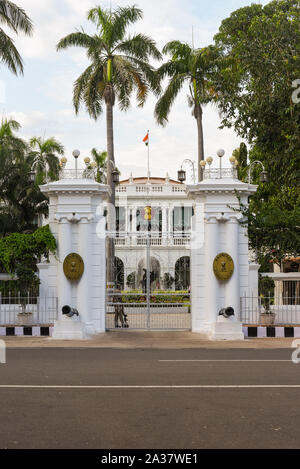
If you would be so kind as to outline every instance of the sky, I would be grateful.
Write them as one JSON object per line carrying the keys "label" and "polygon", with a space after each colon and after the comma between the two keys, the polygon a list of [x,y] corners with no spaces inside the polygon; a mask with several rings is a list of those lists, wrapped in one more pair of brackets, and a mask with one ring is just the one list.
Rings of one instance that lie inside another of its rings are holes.
{"label": "sky", "polygon": [[[3,117],[12,117],[22,124],[20,135],[28,140],[31,136],[54,137],[64,145],[69,168],[74,166],[73,149],[79,149],[81,153],[80,159],[90,155],[90,151],[94,146],[99,150],[106,150],[106,137],[105,114],[96,121],[90,119],[83,108],[76,117],[72,103],[72,90],[74,81],[89,64],[83,49],[73,48],[57,52],[56,45],[61,38],[81,27],[93,35],[94,27],[86,18],[86,11],[98,4],[106,8],[135,4],[143,10],[144,17],[130,29],[130,33],[139,32],[145,33],[155,39],[160,50],[168,41],[176,39],[192,44],[192,30],[195,47],[203,47],[212,43],[222,21],[236,9],[252,4],[251,0],[137,0],[101,1],[97,0],[14,0],[18,5],[24,9],[34,23],[34,33],[32,37],[22,35],[14,36],[11,31],[6,30],[15,40],[16,45],[24,60],[24,75],[16,77],[1,64],[0,105]],[[150,132],[150,167],[152,176],[164,177],[167,171],[172,178],[176,178],[177,171],[186,157],[196,162],[197,158],[197,132],[196,123],[187,104],[187,89],[181,92],[172,108],[167,126],[163,127],[157,125],[153,115],[156,98],[151,95],[142,109],[136,107],[134,100],[131,108],[126,113],[122,112],[115,106],[114,124],[115,138],[115,157],[117,166],[121,172],[121,179],[126,179],[132,171],[133,177],[144,176],[147,171],[147,150],[142,141],[149,128]],[[203,120],[205,147],[205,157],[212,156],[217,165],[216,151],[221,147],[225,150],[224,165],[241,141],[231,129],[219,130],[220,120],[217,110],[210,106],[204,108]],[[264,4],[268,1],[256,2]]]}

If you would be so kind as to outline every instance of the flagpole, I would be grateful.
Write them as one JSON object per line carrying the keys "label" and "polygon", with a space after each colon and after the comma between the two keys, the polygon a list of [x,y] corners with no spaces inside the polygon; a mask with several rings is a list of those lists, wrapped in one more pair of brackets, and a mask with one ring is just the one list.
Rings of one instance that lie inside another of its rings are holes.
{"label": "flagpole", "polygon": [[150,180],[150,157],[149,150],[150,142],[149,133],[149,129],[148,132],[148,143],[147,147],[148,151],[148,183]]}

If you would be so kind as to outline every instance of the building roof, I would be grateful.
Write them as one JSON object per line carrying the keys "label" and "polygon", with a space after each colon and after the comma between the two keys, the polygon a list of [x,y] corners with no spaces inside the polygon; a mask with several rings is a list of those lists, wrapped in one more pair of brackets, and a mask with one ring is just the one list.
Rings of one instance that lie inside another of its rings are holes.
{"label": "building roof", "polygon": [[[173,185],[182,185],[180,182],[169,178],[155,177],[150,177],[150,180],[149,178],[151,184],[166,184],[166,182]],[[145,184],[149,181],[147,177],[138,177],[136,178],[129,178],[125,180],[120,181],[120,184],[126,185],[131,183],[136,184]]]}

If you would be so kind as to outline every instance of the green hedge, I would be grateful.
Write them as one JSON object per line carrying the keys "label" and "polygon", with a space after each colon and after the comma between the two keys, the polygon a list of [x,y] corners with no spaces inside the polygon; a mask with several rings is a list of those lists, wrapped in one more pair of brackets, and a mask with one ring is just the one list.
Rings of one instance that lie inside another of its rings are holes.
{"label": "green hedge", "polygon": [[[150,304],[174,304],[179,303],[188,306],[190,305],[190,299],[189,295],[187,291],[176,292],[170,295],[170,291],[155,291],[151,293],[150,300]],[[147,299],[146,295],[142,292],[137,290],[138,291],[130,291],[129,293],[122,291],[122,303],[146,303]]]}

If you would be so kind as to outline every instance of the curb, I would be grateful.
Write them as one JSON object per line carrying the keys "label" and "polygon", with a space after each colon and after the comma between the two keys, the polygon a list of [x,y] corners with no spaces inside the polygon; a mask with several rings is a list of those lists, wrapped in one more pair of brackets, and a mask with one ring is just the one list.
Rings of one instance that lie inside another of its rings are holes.
{"label": "curb", "polygon": [[52,336],[53,328],[53,326],[7,326],[3,327],[0,327],[0,336],[28,336],[37,337]]}
{"label": "curb", "polygon": [[286,326],[244,326],[243,329],[244,336],[248,338],[300,338],[300,327]]}
{"label": "curb", "polygon": [[[286,326],[243,326],[243,331],[245,338],[300,338],[300,327]],[[53,326],[2,326],[0,329],[0,336],[16,336],[20,337],[24,336],[41,337],[51,337],[53,332]]]}

